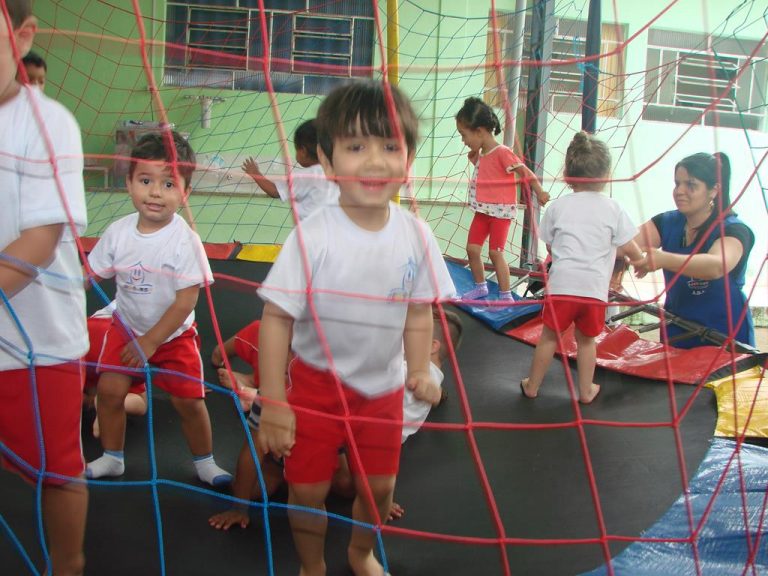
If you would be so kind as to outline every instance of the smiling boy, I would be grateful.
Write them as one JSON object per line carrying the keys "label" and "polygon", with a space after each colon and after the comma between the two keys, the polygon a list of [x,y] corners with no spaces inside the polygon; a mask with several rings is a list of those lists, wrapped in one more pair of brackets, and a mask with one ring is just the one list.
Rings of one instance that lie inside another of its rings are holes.
{"label": "smiling boy", "polygon": [[190,180],[195,167],[195,157],[190,144],[174,131],[145,135],[132,150],[127,185],[129,194],[136,211],[110,225],[89,256],[88,261],[96,278],[116,278],[116,308],[111,326],[104,339],[97,369],[100,375],[97,387],[97,413],[104,455],[86,465],[88,478],[122,475],[125,467],[123,451],[126,420],[124,401],[133,380],[145,379],[145,362],[151,365],[151,383],[167,391],[182,421],[182,430],[191,452],[198,477],[204,482],[216,486],[230,483],[232,476],[217,466],[213,458],[211,425],[204,399],[203,373],[194,316],[200,286],[213,282],[209,264],[199,237],[176,212],[190,192]]}
{"label": "smiling boy", "polygon": [[[370,81],[349,83],[332,91],[320,106],[317,117],[320,161],[328,178],[339,183],[339,205],[326,207],[307,217],[290,235],[258,294],[266,301],[260,333],[260,374],[262,401],[259,441],[263,451],[285,459],[285,476],[289,486],[289,504],[323,510],[340,449],[346,447],[357,495],[353,505],[353,519],[365,523],[381,523],[390,509],[400,457],[404,383],[420,399],[438,391],[429,371],[433,324],[430,303],[455,295],[453,285],[432,232],[426,224],[391,201],[407,178],[414,155],[419,121],[406,97],[393,86]],[[309,513],[290,510],[290,521],[304,576],[325,574],[324,545],[327,520],[323,513]],[[356,575],[381,576],[382,566],[373,554],[374,532],[356,525],[348,549],[348,562]],[[292,388],[286,393],[285,372],[289,349],[296,354],[288,369]],[[404,374],[404,356],[409,372]]]}

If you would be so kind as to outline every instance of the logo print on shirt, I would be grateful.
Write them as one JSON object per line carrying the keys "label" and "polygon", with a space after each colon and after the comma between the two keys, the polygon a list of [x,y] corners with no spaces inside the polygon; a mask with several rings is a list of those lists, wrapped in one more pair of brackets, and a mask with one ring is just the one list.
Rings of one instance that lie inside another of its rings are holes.
{"label": "logo print on shirt", "polygon": [[409,257],[407,263],[403,266],[404,270],[403,276],[401,281],[401,285],[397,288],[390,290],[388,297],[393,300],[408,300],[413,289],[413,285],[416,273],[416,263],[413,257]]}
{"label": "logo print on shirt", "polygon": [[709,286],[709,281],[692,278],[688,280],[687,285],[693,296],[697,296],[705,293]]}
{"label": "logo print on shirt", "polygon": [[153,284],[146,279],[150,272],[144,268],[140,261],[128,269],[128,277],[123,287],[126,290],[135,294],[148,294],[152,292],[153,288]]}

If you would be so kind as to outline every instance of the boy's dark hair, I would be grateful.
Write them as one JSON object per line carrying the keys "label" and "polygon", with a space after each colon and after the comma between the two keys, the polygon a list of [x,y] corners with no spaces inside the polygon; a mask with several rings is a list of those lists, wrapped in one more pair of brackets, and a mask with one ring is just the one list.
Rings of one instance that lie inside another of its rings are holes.
{"label": "boy's dark hair", "polygon": [[129,179],[133,177],[137,162],[141,160],[156,161],[164,161],[171,164],[176,159],[179,174],[184,180],[185,191],[190,185],[191,178],[196,166],[195,154],[190,145],[178,132],[172,130],[147,134],[140,138],[131,151],[131,160],[128,175]]}
{"label": "boy's dark hair", "polygon": [[312,157],[315,162],[319,161],[317,155],[318,135],[315,120],[313,119],[304,122],[297,127],[294,134],[294,144],[296,148],[304,148],[307,153]]}
{"label": "boy's dark hair", "polygon": [[31,65],[42,68],[47,72],[47,64],[45,60],[38,54],[36,52],[30,51],[27,55],[22,58],[22,64],[26,66]]}
{"label": "boy's dark hair", "polygon": [[464,100],[463,106],[456,115],[455,119],[462,124],[472,129],[484,128],[494,135],[498,135],[501,131],[501,125],[498,117],[490,106],[478,97],[470,97]]}
{"label": "boy's dark hair", "polygon": [[[318,110],[316,121],[319,144],[327,158],[332,162],[334,139],[359,135],[389,138],[402,136],[410,156],[414,152],[418,136],[418,119],[408,99],[396,86],[372,80],[358,80],[337,87],[325,98]],[[391,117],[389,102],[390,93],[396,119]]]}
{"label": "boy's dark hair", "polygon": [[14,29],[18,28],[24,21],[32,15],[32,0],[5,0],[6,6]]}
{"label": "boy's dark hair", "polygon": [[[455,312],[443,307],[442,312],[444,313],[447,324],[449,330],[451,343],[454,351],[458,350],[462,340],[463,334],[463,323],[459,315]],[[449,351],[439,308],[433,306],[432,310],[434,322],[434,334],[433,338],[441,342],[440,355],[443,359],[448,355]]]}

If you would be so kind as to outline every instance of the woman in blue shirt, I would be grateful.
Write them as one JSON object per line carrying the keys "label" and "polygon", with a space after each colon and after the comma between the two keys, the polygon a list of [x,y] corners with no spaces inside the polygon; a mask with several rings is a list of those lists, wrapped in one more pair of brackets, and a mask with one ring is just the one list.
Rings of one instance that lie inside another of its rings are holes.
{"label": "woman in blue shirt", "polygon": [[[755,346],[753,321],[743,289],[748,258],[754,243],[754,233],[732,212],[729,190],[731,172],[729,158],[723,153],[696,153],[681,160],[675,167],[675,184],[673,198],[678,209],[659,214],[641,226],[636,242],[648,253],[646,270],[639,271],[639,277],[650,271],[663,269],[666,288],[665,310],[688,320],[733,337],[737,342]],[[668,342],[675,347],[690,348],[715,343],[698,337],[681,337],[687,330],[671,323],[666,329]]]}

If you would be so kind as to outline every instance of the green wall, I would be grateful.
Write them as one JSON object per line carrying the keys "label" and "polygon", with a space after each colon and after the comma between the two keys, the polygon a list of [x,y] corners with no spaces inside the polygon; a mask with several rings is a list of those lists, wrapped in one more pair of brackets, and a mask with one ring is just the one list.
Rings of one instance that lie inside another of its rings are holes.
{"label": "green wall", "polygon": [[[158,121],[164,113],[182,132],[187,132],[198,155],[193,214],[203,238],[210,241],[281,241],[293,223],[283,204],[266,199],[239,169],[245,157],[255,156],[269,175],[284,176],[286,168],[278,124],[289,138],[298,122],[314,114],[320,97],[290,94],[275,94],[275,108],[266,93],[165,87],[162,82],[165,0],[139,0],[151,75],[160,92],[153,95],[143,63],[139,27],[130,2],[103,2],[91,0],[37,0],[35,10],[41,24],[36,46],[49,62],[48,93],[73,110],[81,125],[86,153],[108,164],[114,151],[114,129],[121,120]],[[766,33],[758,0],[735,3],[704,0],[645,0],[603,0],[603,21],[626,25],[629,38],[625,48],[627,77],[621,118],[598,117],[598,134],[610,144],[614,154],[614,181],[608,192],[623,203],[637,223],[660,211],[672,208],[671,183],[674,163],[691,152],[727,150],[733,162],[732,190],[741,192],[737,209],[757,233],[757,253],[749,268],[756,275],[768,240],[764,227],[766,209],[761,187],[768,181],[768,163],[759,163],[768,142],[766,132],[642,121],[648,26],[683,31],[715,31],[721,35],[757,40]],[[455,131],[454,115],[466,97],[483,93],[490,0],[425,0],[400,3],[400,83],[420,114],[422,138],[414,166],[413,188],[430,223],[444,232],[439,238],[446,252],[461,255],[465,241],[467,214],[462,208],[469,172],[463,147]],[[568,191],[560,177],[565,148],[580,124],[579,114],[550,114],[545,138],[544,185],[555,197]],[[127,210],[123,194],[92,198],[91,234],[97,234],[114,216]],[[555,15],[587,20],[587,0],[555,3]],[[224,98],[214,105],[211,128],[201,128],[198,95]],[[496,1],[498,10],[513,10],[514,0]],[[386,38],[385,2],[381,0],[379,17]],[[96,185],[97,176],[88,176],[88,183]]]}

